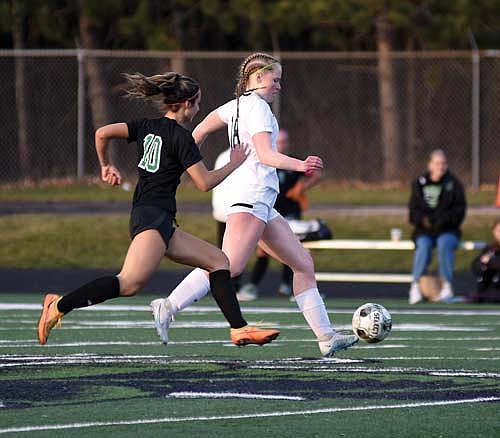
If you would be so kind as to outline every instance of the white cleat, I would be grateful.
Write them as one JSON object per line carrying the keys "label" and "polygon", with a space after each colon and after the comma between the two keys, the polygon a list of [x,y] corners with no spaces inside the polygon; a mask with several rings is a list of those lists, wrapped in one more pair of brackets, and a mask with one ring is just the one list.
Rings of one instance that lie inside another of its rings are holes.
{"label": "white cleat", "polygon": [[169,339],[168,334],[168,330],[171,323],[174,319],[174,313],[171,305],[168,298],[162,298],[153,300],[150,304],[151,310],[154,320],[158,336],[160,337],[164,345],[167,345]]}
{"label": "white cleat", "polygon": [[338,333],[336,333],[327,340],[323,341],[318,341],[321,354],[325,357],[332,357],[336,353],[340,351],[344,350],[356,344],[359,340],[358,336],[352,335],[345,335]]}
{"label": "white cleat", "polygon": [[247,283],[238,291],[236,295],[238,300],[243,302],[252,301],[256,300],[258,297],[258,287],[251,283]]}

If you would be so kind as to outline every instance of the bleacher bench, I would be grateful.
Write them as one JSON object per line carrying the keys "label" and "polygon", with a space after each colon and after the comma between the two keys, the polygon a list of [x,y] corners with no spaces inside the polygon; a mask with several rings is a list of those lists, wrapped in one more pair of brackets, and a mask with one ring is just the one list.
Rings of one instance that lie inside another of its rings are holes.
{"label": "bleacher bench", "polygon": [[[339,239],[334,239],[330,240],[324,240],[303,242],[303,246],[308,249],[323,250],[341,249],[354,250],[414,250],[415,246],[413,240],[402,240],[398,241],[386,240],[361,240]],[[317,281],[334,282],[369,282],[392,283],[410,283],[412,280],[412,274],[368,273],[349,273],[317,272],[316,277]],[[458,249],[470,251],[482,250],[487,244],[483,241],[461,241],[459,245]]]}

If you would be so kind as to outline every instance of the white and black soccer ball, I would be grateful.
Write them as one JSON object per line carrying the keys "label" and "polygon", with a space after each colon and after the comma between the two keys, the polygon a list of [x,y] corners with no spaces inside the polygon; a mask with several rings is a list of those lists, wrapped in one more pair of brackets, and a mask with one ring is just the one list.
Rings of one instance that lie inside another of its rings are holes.
{"label": "white and black soccer ball", "polygon": [[387,309],[381,305],[374,303],[366,303],[356,309],[353,315],[352,322],[353,333],[362,340],[368,343],[378,343],[385,339],[389,334],[392,328],[392,319],[391,315]]}

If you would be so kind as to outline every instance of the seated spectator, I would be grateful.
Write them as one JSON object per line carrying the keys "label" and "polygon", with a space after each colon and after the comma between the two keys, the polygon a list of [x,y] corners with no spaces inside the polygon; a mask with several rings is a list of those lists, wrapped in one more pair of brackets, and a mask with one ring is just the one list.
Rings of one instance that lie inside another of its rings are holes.
{"label": "seated spectator", "polygon": [[445,153],[440,148],[432,151],[428,164],[428,172],[418,178],[413,182],[409,204],[409,221],[414,226],[413,239],[416,245],[412,273],[413,279],[409,293],[409,304],[415,304],[423,300],[419,284],[420,277],[426,272],[432,258],[432,249],[437,246],[439,261],[439,269],[442,285],[438,298],[440,302],[452,302],[454,295],[452,284],[454,275],[455,253],[461,234],[460,227],[465,217],[466,205],[465,192],[462,184],[448,169]]}
{"label": "seated spectator", "polygon": [[496,303],[500,303],[500,217],[493,223],[492,233],[494,238],[494,242],[487,246],[473,261],[471,265],[472,272],[476,277],[477,285],[476,292],[471,295],[466,301],[472,303],[492,302]]}

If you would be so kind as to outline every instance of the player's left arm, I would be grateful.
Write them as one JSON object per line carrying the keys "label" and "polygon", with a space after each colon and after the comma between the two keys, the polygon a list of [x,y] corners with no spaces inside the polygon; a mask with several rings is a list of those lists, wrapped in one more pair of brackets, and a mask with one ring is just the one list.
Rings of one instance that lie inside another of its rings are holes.
{"label": "player's left arm", "polygon": [[256,150],[256,152],[260,162],[269,166],[282,169],[303,172],[311,172],[323,169],[323,163],[320,157],[314,156],[309,156],[304,160],[295,159],[272,149],[271,133],[264,131],[256,133],[252,137],[252,141]]}
{"label": "player's left arm", "polygon": [[217,112],[217,110],[214,110],[203,119],[203,121],[198,124],[193,131],[192,135],[198,147],[201,147],[206,138],[209,134],[225,127],[226,125]]}
{"label": "player's left arm", "polygon": [[117,123],[106,125],[97,129],[95,133],[95,142],[96,150],[101,168],[101,179],[111,185],[120,185],[122,180],[120,172],[116,169],[111,161],[109,154],[109,140],[113,138],[129,138],[129,131],[126,123]]}

